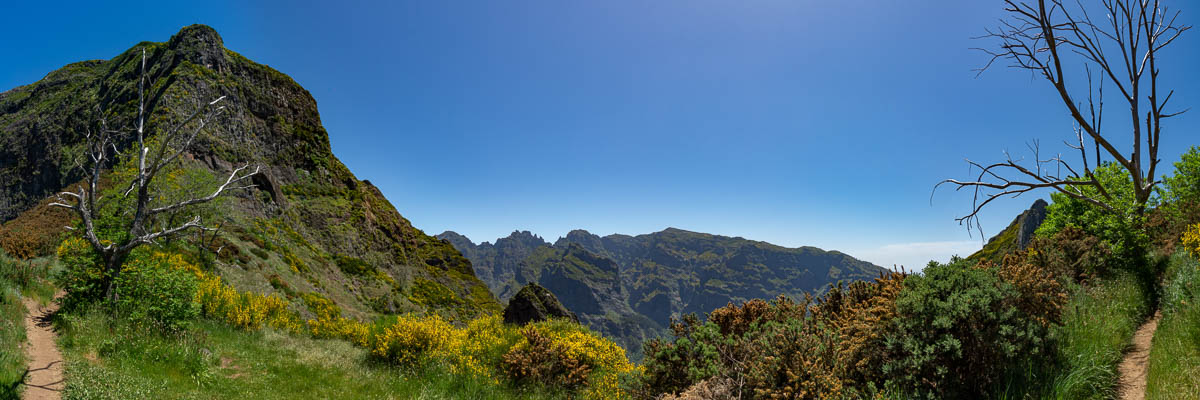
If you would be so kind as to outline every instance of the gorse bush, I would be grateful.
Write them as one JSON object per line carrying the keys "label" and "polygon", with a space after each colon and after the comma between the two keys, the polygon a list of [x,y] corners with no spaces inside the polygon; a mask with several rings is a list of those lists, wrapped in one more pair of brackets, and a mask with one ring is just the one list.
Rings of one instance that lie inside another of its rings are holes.
{"label": "gorse bush", "polygon": [[532,325],[520,331],[525,340],[505,355],[503,364],[506,374],[519,383],[537,383],[545,386],[560,385],[570,390],[579,388],[587,384],[592,367],[574,353],[563,343],[557,341]]}
{"label": "gorse bush", "polygon": [[570,388],[586,387],[582,394],[585,399],[614,399],[623,397],[619,382],[622,376],[637,373],[636,367],[628,361],[624,349],[609,340],[598,335],[579,324],[561,320],[550,320],[527,325],[519,331],[523,339],[515,344],[503,357],[504,370],[510,378],[519,383],[530,382],[549,383]]}
{"label": "gorse bush", "polygon": [[753,300],[720,308],[708,314],[706,323],[694,316],[687,316],[671,325],[673,339],[653,339],[645,345],[646,358],[642,380],[634,392],[641,397],[653,397],[660,393],[704,393],[716,391],[740,398],[839,398],[876,393],[875,387],[885,380],[879,366],[891,356],[885,340],[893,327],[895,312],[894,302],[906,275],[893,272],[872,282],[860,282],[832,287],[826,295],[815,299],[807,295],[798,302],[784,296],[771,301]]}
{"label": "gorse bush", "polygon": [[1099,237],[1089,234],[1081,229],[1073,226],[1068,226],[1048,236],[1035,238],[1028,252],[1023,254],[1030,262],[1058,275],[1070,277],[1078,282],[1110,274],[1120,264],[1109,247]]}

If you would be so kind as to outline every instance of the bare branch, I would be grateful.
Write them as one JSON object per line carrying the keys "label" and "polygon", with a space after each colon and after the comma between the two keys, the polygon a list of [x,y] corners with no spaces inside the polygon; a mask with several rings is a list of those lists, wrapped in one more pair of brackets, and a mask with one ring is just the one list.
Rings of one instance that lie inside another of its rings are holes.
{"label": "bare branch", "polygon": [[235,169],[229,176],[225,182],[209,195],[204,197],[190,199],[166,206],[151,209],[149,212],[151,215],[174,210],[191,205],[203,203],[211,201],[218,197],[228,190],[235,190],[246,189],[254,187],[253,185],[245,185],[232,187],[230,186],[246,180],[260,172],[260,167],[255,167],[253,172],[239,176],[241,172],[250,166],[248,165]]}

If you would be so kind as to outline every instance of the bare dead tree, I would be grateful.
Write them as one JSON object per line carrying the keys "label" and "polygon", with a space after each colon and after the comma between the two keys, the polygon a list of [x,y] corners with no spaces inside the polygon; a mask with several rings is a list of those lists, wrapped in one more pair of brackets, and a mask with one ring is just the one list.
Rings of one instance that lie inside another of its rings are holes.
{"label": "bare dead tree", "polygon": [[184,210],[191,206],[209,202],[232,191],[253,188],[246,180],[258,173],[261,168],[247,165],[234,169],[224,181],[209,194],[155,207],[151,202],[157,196],[152,185],[156,177],[180,157],[209,123],[224,111],[224,107],[218,105],[224,96],[203,104],[181,121],[165,129],[157,130],[158,142],[148,146],[145,119],[146,54],[143,49],[138,90],[138,114],[133,131],[136,135],[136,172],[121,195],[125,198],[133,195],[133,217],[122,231],[128,234],[115,241],[97,236],[97,225],[100,198],[99,187],[102,173],[119,153],[117,147],[120,138],[129,134],[128,129],[110,129],[106,120],[101,117],[97,131],[88,130],[85,135],[85,159],[77,166],[84,171],[85,183],[78,186],[75,191],[65,191],[58,194],[56,202],[50,205],[74,210],[82,224],[82,237],[91,245],[103,262],[104,274],[103,282],[105,298],[116,300],[115,282],[128,255],[137,247],[171,237],[191,229],[210,230],[203,225],[199,215],[184,223],[167,225],[155,219],[157,216]]}
{"label": "bare dead tree", "polygon": [[[1102,0],[1090,9],[1079,0],[1067,5],[1063,0],[1039,0],[1035,2],[1005,0],[1007,18],[980,38],[995,40],[998,47],[981,50],[992,56],[980,73],[1000,62],[1014,68],[1029,71],[1051,83],[1073,120],[1075,139],[1063,143],[1078,153],[1080,159],[1069,162],[1060,155],[1042,158],[1037,140],[1029,145],[1034,160],[1015,159],[1006,152],[1004,161],[987,164],[967,160],[970,167],[980,172],[970,180],[947,179],[936,185],[951,184],[958,190],[968,188],[974,191],[971,213],[956,220],[978,228],[978,212],[988,204],[1001,197],[1016,196],[1039,189],[1049,188],[1112,212],[1122,207],[1114,202],[1113,191],[1128,189],[1107,187],[1096,177],[1088,159],[1089,146],[1095,148],[1095,166],[1100,167],[1102,152],[1131,174],[1136,213],[1142,213],[1158,181],[1155,177],[1163,121],[1187,111],[1167,112],[1166,107],[1174,92],[1160,90],[1156,62],[1160,52],[1192,27],[1175,23],[1180,12],[1171,13],[1156,0]],[[1131,131],[1114,134],[1103,131],[1105,82],[1112,86],[1128,106]],[[1111,142],[1118,135],[1132,137],[1132,151],[1124,152]],[[1087,80],[1069,78],[1065,71],[1081,67]],[[1086,106],[1076,95],[1086,87]],[[1091,13],[1104,12],[1104,19],[1093,19]]]}

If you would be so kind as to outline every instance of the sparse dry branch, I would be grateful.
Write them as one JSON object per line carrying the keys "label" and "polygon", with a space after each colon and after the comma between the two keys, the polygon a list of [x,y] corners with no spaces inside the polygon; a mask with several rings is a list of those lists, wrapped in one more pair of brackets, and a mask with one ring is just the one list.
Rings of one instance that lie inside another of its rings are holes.
{"label": "sparse dry branch", "polygon": [[[980,74],[998,64],[1027,71],[1050,82],[1072,119],[1076,142],[1065,144],[1079,153],[1079,159],[1068,161],[1059,156],[1045,160],[1039,158],[1037,142],[1029,147],[1034,153],[1034,161],[1024,163],[1006,155],[1005,161],[988,165],[968,161],[969,166],[980,171],[974,180],[946,179],[934,187],[949,183],[958,189],[971,188],[974,193],[971,212],[956,221],[979,228],[978,213],[996,198],[1020,195],[1034,190],[1049,188],[1110,211],[1117,211],[1109,193],[1118,188],[1106,188],[1094,175],[1086,150],[1094,146],[1095,167],[1102,166],[1102,157],[1108,157],[1130,173],[1138,212],[1143,210],[1158,182],[1155,177],[1163,121],[1188,110],[1169,112],[1165,110],[1174,91],[1160,97],[1156,60],[1160,52],[1192,27],[1176,24],[1179,12],[1171,12],[1156,0],[1101,0],[1098,5],[1084,5],[1082,1],[1047,0],[1029,1],[1005,0],[1006,18],[979,38],[996,42],[994,47],[978,48],[991,57],[979,70]],[[1132,137],[1132,149],[1127,154],[1113,145],[1114,135],[1103,132],[1105,83],[1115,88],[1128,107],[1131,129],[1126,133]],[[1079,68],[1086,74],[1086,88],[1064,73]],[[1051,165],[1058,171],[1066,168],[1066,173],[1050,173],[1044,168]],[[1082,191],[1083,187],[1094,187],[1099,196]],[[1104,14],[1102,19],[1093,19],[1093,14]],[[1086,109],[1077,98],[1086,98]],[[1093,71],[1099,72],[1100,78],[1094,80]],[[1086,97],[1074,92],[1085,89]]]}

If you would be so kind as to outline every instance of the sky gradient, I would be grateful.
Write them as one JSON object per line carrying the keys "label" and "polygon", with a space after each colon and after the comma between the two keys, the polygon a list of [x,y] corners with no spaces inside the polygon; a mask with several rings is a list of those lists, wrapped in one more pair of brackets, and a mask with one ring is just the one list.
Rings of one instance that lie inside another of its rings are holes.
{"label": "sky gradient", "polygon": [[[1024,72],[999,67],[975,77],[987,56],[970,48],[989,44],[973,39],[1003,16],[1000,1],[702,1],[448,1],[388,2],[206,2],[202,4],[9,4],[0,31],[6,62],[0,64],[0,91],[34,82],[56,68],[79,60],[109,58],[143,40],[164,41],[183,26],[199,22],[217,28],[228,48],[292,76],[316,98],[335,153],[359,178],[371,180],[409,220],[431,235],[453,229],[480,243],[526,229],[552,240],[577,227],[599,234],[641,234],[672,227],[766,241],[787,246],[807,245],[842,251],[880,265],[920,267],[927,261],[975,251],[982,242],[953,220],[969,210],[970,197],[944,188],[929,201],[934,183],[949,177],[967,178],[965,158],[997,162],[1005,149],[1023,156],[1026,142],[1040,138],[1046,151],[1067,152],[1061,141],[1072,137],[1071,122],[1049,84]],[[1200,43],[1192,31],[1159,60],[1165,86],[1175,88],[1175,106],[1200,106]],[[1197,140],[1197,114],[1170,120],[1163,135],[1162,159],[1169,164]],[[986,235],[995,234],[1039,195],[997,202],[981,216]],[[1195,23],[1200,9],[1176,0],[1184,8],[1183,23]]]}

